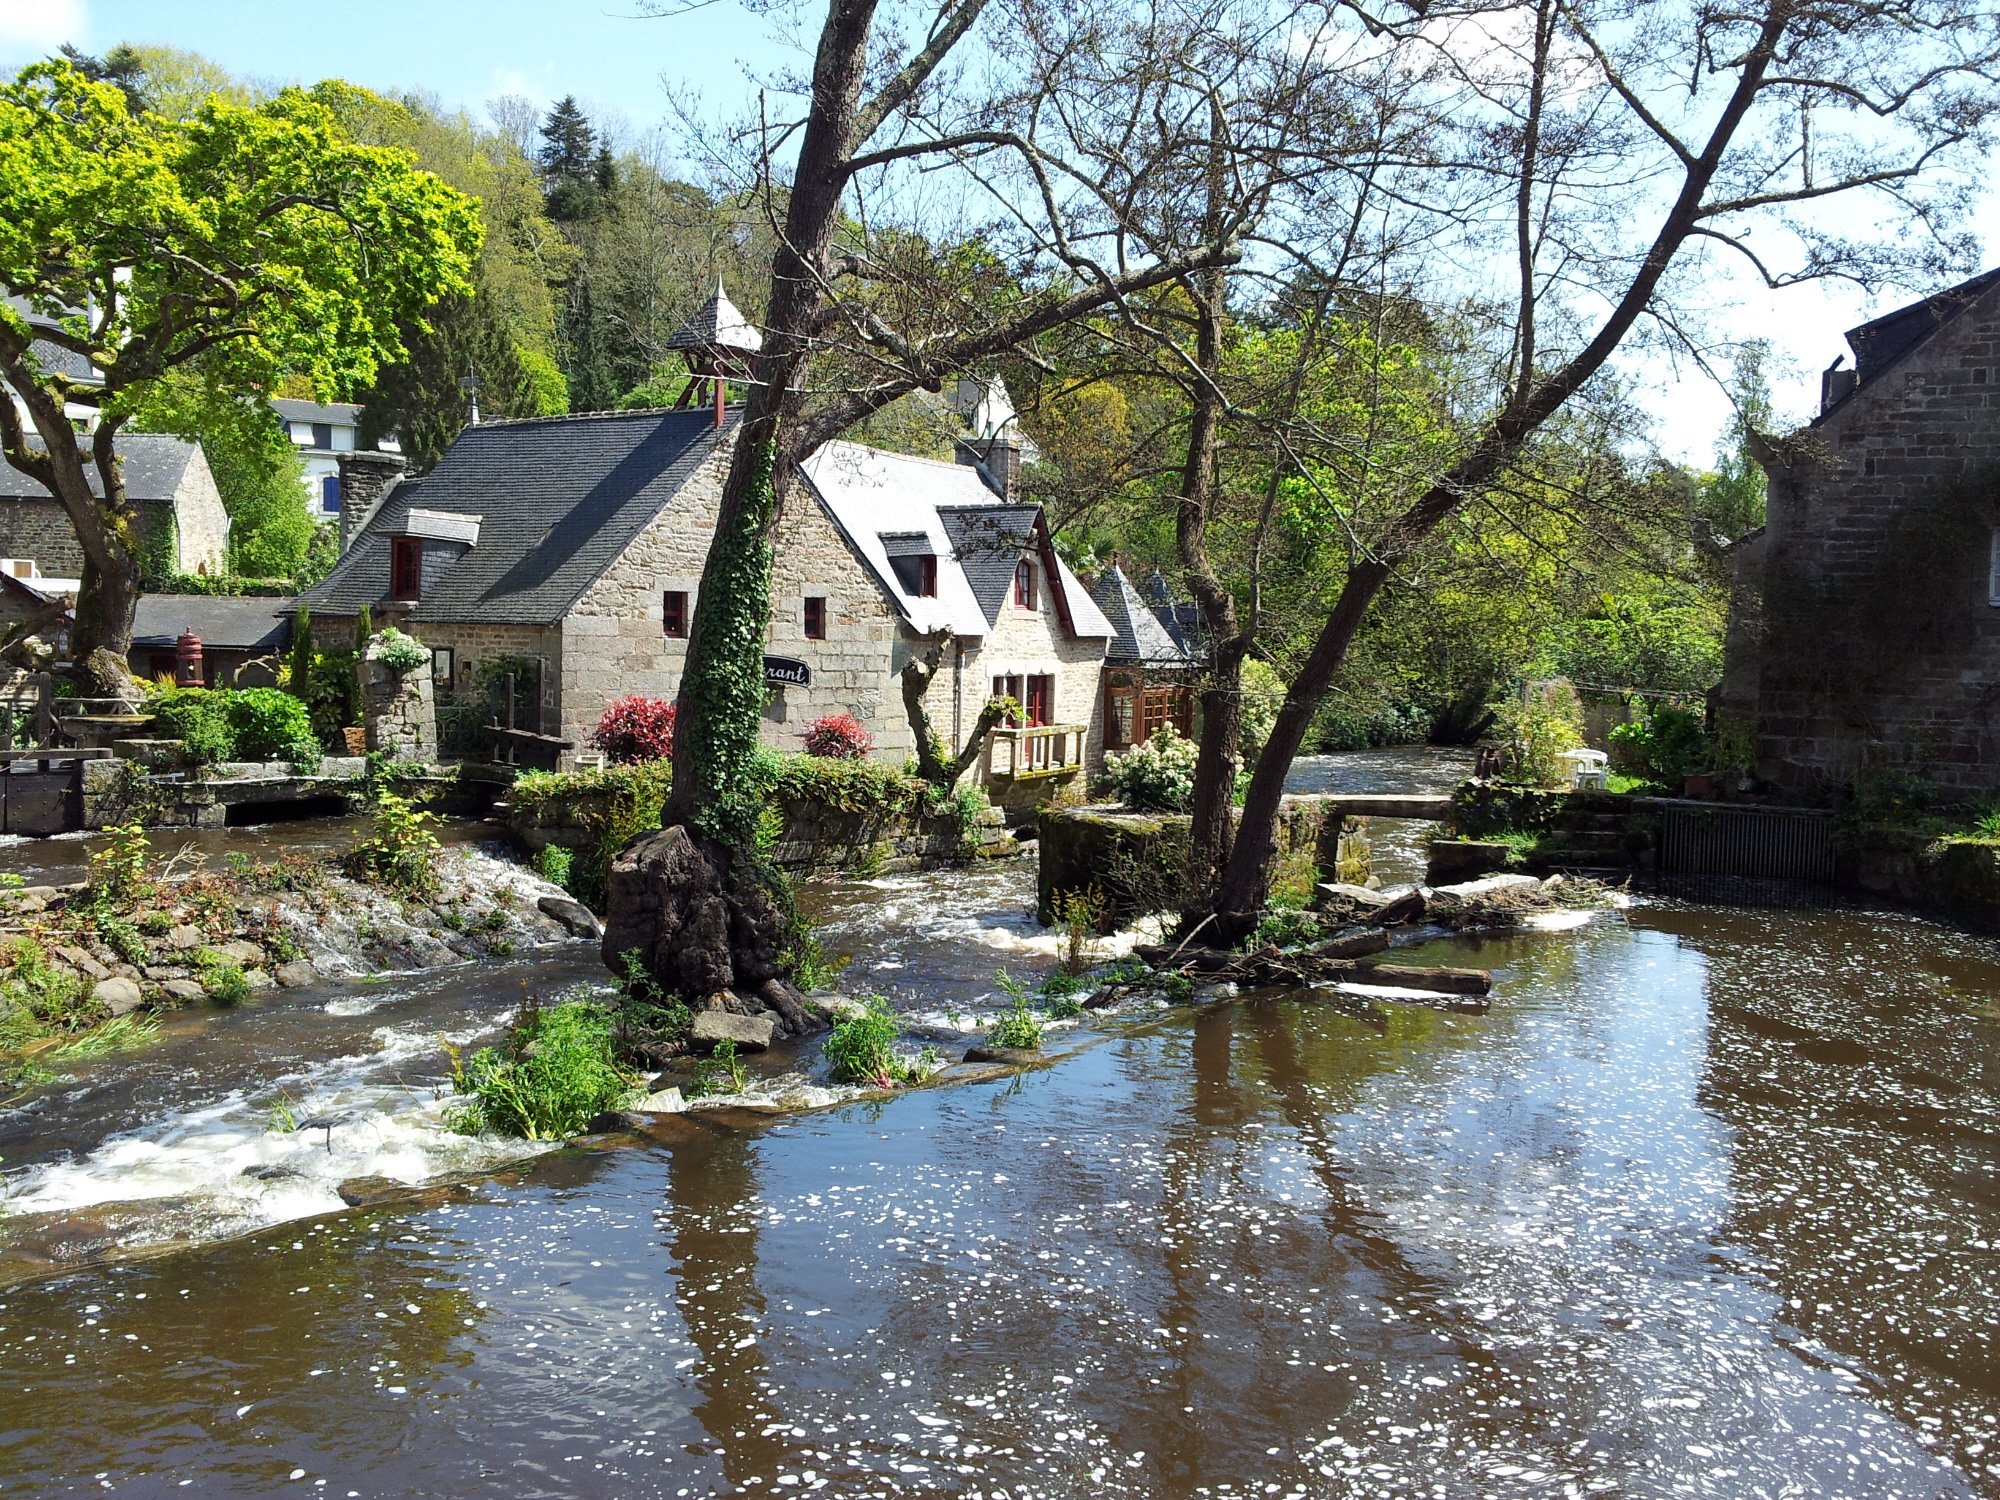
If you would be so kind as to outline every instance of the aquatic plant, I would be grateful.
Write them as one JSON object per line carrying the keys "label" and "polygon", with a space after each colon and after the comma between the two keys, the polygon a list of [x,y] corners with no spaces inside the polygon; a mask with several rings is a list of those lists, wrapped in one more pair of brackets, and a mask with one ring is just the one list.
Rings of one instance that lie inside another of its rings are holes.
{"label": "aquatic plant", "polygon": [[441,845],[431,829],[438,821],[435,814],[416,808],[409,800],[391,792],[383,792],[376,804],[370,833],[357,841],[346,862],[350,873],[359,879],[413,896],[434,895],[439,886]]}
{"label": "aquatic plant", "polygon": [[1086,887],[1055,892],[1052,903],[1056,924],[1062,931],[1061,963],[1066,973],[1077,974],[1093,966],[1095,959],[1095,938],[1105,925],[1108,904],[1102,887],[1094,883]]}
{"label": "aquatic plant", "polygon": [[560,1140],[585,1132],[594,1116],[630,1099],[639,1080],[618,1063],[613,1050],[613,1021],[608,1011],[582,991],[575,991],[547,1009],[530,1000],[517,1015],[504,1042],[464,1058],[456,1046],[446,1043],[454,1090],[468,1101],[445,1112],[447,1127],[462,1134],[496,1133],[528,1140]]}
{"label": "aquatic plant", "polygon": [[137,821],[108,828],[108,843],[89,854],[88,893],[100,910],[135,900],[149,889],[149,866],[151,847],[144,825]]}
{"label": "aquatic plant", "polygon": [[1032,1007],[1030,991],[1026,985],[1015,979],[1004,968],[996,971],[996,981],[1011,1000],[1009,1006],[998,1015],[987,1031],[987,1040],[992,1046],[1029,1050],[1037,1049],[1042,1045],[1043,1023]]}
{"label": "aquatic plant", "polygon": [[219,1005],[228,1006],[239,1004],[249,997],[249,987],[245,972],[241,966],[213,950],[204,948],[197,952],[196,959],[200,982],[211,1000]]}
{"label": "aquatic plant", "polygon": [[688,1097],[701,1097],[743,1093],[747,1085],[747,1072],[740,1061],[734,1041],[724,1040],[717,1043],[710,1055],[697,1063],[693,1080],[688,1091]]}
{"label": "aquatic plant", "polygon": [[878,994],[861,997],[864,1009],[836,1023],[823,1046],[835,1082],[866,1082],[885,1088],[920,1081],[936,1071],[938,1058],[933,1048],[913,1057],[897,1052],[896,1045],[902,1031],[884,998]]}
{"label": "aquatic plant", "polygon": [[535,861],[537,873],[544,879],[568,891],[570,887],[573,859],[572,851],[560,845],[550,844],[539,851]]}

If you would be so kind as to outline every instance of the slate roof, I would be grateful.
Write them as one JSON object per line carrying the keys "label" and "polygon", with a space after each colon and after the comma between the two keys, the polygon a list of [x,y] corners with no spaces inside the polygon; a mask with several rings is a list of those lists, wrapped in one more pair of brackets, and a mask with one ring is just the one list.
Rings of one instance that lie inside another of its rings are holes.
{"label": "slate roof", "polygon": [[335,425],[354,425],[362,409],[359,405],[342,403],[325,403],[293,398],[272,398],[268,404],[286,421],[306,423],[323,423]]}
{"label": "slate roof", "polygon": [[35,339],[30,346],[30,354],[43,371],[65,376],[78,383],[101,384],[103,378],[86,356],[74,350],[44,339]]}
{"label": "slate roof", "polygon": [[2000,268],[1996,268],[1849,330],[1845,337],[1855,356],[1855,386],[1820,414],[1822,418],[1903,358],[2000,283]]}
{"label": "slate roof", "polygon": [[1091,594],[1113,630],[1105,659],[1113,664],[1182,669],[1194,665],[1191,657],[1115,563],[1102,574]]}
{"label": "slate roof", "polygon": [[207,648],[235,650],[274,650],[284,644],[289,632],[287,617],[297,602],[289,597],[224,597],[197,595],[145,594],[138,600],[132,645],[153,648],[173,648],[183,630],[191,628]]}
{"label": "slate roof", "polygon": [[762,336],[727,297],[719,281],[715,295],[676,329],[663,346],[670,350],[696,350],[709,347],[755,352],[761,350]]}
{"label": "slate roof", "polygon": [[410,507],[482,516],[478,543],[455,562],[410,610],[411,621],[547,625],[560,621],[587,588],[673,499],[734,423],[718,431],[708,410],[650,411],[492,423],[465,429],[420,484],[402,483],[390,491],[329,577],[297,601],[323,615],[348,616],[385,602],[389,585],[390,537],[401,531]]}
{"label": "slate roof", "polygon": [[[125,432],[116,437],[115,450],[120,457],[128,498],[143,502],[172,502],[176,497],[192,462],[200,450],[196,444],[169,435]],[[48,489],[0,461],[0,499],[51,499]],[[101,497],[101,487],[94,464],[87,462],[84,467],[93,494]]]}
{"label": "slate roof", "polygon": [[[1077,637],[1106,638],[1112,630],[1073,574],[1053,555],[1038,506],[1004,504],[970,466],[888,452],[852,443],[827,443],[803,464],[803,473],[833,520],[906,619],[921,633],[943,628],[965,638],[982,637],[996,623],[1023,549],[1038,549],[1054,567],[1059,607]],[[918,535],[940,560],[937,597],[912,596],[903,589],[890,563],[891,557],[913,555]]]}

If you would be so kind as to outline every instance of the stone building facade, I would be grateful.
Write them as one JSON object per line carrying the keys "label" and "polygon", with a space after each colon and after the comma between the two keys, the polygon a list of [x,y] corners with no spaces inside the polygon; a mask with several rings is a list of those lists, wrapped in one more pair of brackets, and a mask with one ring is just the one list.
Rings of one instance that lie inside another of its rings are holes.
{"label": "stone building facade", "polygon": [[1798,795],[1837,794],[1883,771],[1904,772],[1963,795],[2000,793],[2000,272],[1992,272],[1849,332],[1857,367],[1827,372],[1820,417],[1762,455],[1770,480],[1767,525],[1731,550],[1736,575],[1721,711],[1753,736],[1760,772]]}
{"label": "stone building facade", "polygon": [[[734,437],[700,410],[498,423],[467,430],[429,477],[395,485],[372,508],[332,577],[302,598],[322,644],[350,644],[358,607],[366,603],[377,627],[395,622],[434,649],[440,706],[482,712],[492,704],[494,671],[534,663],[533,720],[517,700],[515,723],[587,751],[591,732],[609,702],[626,695],[675,696]],[[972,468],[835,445],[867,457],[868,489],[857,498],[824,464],[792,485],[776,526],[767,654],[803,664],[807,682],[771,681],[765,713],[767,743],[795,751],[814,719],[848,712],[872,735],[877,755],[900,761],[916,748],[901,690],[903,666],[945,629],[952,640],[925,701],[934,727],[956,750],[997,683],[1040,685],[1043,722],[1070,725],[1074,755],[1095,765],[1101,749],[1101,670],[1109,628],[1088,595],[1055,557],[1037,507],[1006,504]],[[1026,517],[1018,539],[1008,532],[974,590],[946,532],[949,515]],[[920,533],[952,607],[940,613],[918,583],[907,589],[881,547],[882,532],[908,539]],[[454,558],[433,559],[431,534],[454,526],[477,539]],[[1019,569],[1031,580],[1019,595],[1011,591]]]}
{"label": "stone building facade", "polygon": [[[125,433],[117,441],[128,495],[138,513],[143,554],[175,571],[191,574],[220,573],[226,570],[230,522],[201,446],[166,435]],[[63,507],[39,483],[0,462],[0,558],[32,560],[43,577],[75,580],[81,575],[84,558],[75,529]]]}

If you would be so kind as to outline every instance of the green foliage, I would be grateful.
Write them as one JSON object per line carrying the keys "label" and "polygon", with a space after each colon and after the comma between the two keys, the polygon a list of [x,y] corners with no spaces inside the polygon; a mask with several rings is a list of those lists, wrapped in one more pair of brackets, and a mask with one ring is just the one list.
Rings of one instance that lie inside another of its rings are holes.
{"label": "green foliage", "polygon": [[246,975],[242,967],[210,949],[200,949],[196,955],[196,965],[199,971],[199,980],[211,999],[219,1005],[232,1006],[242,1003],[250,993]]}
{"label": "green foliage", "polygon": [[440,881],[441,846],[432,829],[439,820],[435,814],[416,808],[408,799],[384,790],[377,799],[370,832],[357,841],[347,860],[348,871],[356,878],[412,896],[435,895]]}
{"label": "green foliage", "polygon": [[863,1010],[835,1024],[823,1046],[835,1082],[867,1082],[883,1089],[919,1080],[935,1069],[925,1058],[906,1057],[895,1049],[902,1032],[882,995],[862,996]]}
{"label": "green foliage", "polygon": [[530,1140],[561,1140],[584,1132],[593,1117],[630,1099],[638,1080],[617,1063],[613,1047],[613,1022],[609,1013],[582,993],[573,992],[546,1010],[531,1001],[520,1010],[500,1047],[482,1049],[467,1059],[447,1043],[455,1092],[470,1101],[446,1113],[448,1127],[463,1134],[495,1133]]}
{"label": "green foliage", "polygon": [[1355,885],[1365,885],[1372,874],[1372,845],[1363,822],[1355,820],[1350,826],[1343,826],[1337,841],[1334,879],[1338,882]]}
{"label": "green foliage", "polygon": [[305,694],[312,730],[323,744],[336,744],[345,728],[359,725],[362,715],[355,653],[351,650],[313,652]]}
{"label": "green foliage", "polygon": [[1581,706],[1573,689],[1565,682],[1531,684],[1518,695],[1509,697],[1497,714],[1499,731],[1513,754],[1509,779],[1531,786],[1554,786],[1565,780],[1561,753],[1584,745]]}
{"label": "green foliage", "polygon": [[204,370],[191,366],[168,371],[149,386],[133,412],[134,430],[168,433],[200,443],[230,522],[229,571],[251,578],[294,579],[303,571],[318,523],[309,508],[302,461],[270,406],[247,398]]}
{"label": "green foliage", "polygon": [[146,707],[169,737],[181,740],[186,759],[198,766],[209,766],[229,759],[234,749],[234,736],[230,725],[225,690],[192,689],[165,687],[153,690]]}
{"label": "green foliage", "polygon": [[1043,1037],[1043,1023],[1032,1008],[1030,992],[1026,985],[1011,977],[1004,968],[996,971],[996,980],[1009,999],[1008,1007],[1000,1012],[988,1028],[986,1039],[993,1046],[1031,1050],[1040,1048]]}
{"label": "green foliage", "polygon": [[718,532],[711,546],[706,579],[696,607],[694,629],[700,652],[682,685],[683,722],[677,727],[686,744],[693,818],[704,832],[728,846],[750,850],[765,794],[758,777],[757,754],[766,694],[763,670],[764,642],[769,621],[771,552],[768,528],[775,502],[772,446],[754,455],[755,474],[730,529]]}
{"label": "green foliage", "polygon": [[1184,812],[1192,801],[1198,746],[1168,725],[1163,725],[1148,741],[1121,755],[1114,753],[1106,755],[1106,776],[1122,802],[1133,809]]}
{"label": "green foliage", "polygon": [[672,784],[672,761],[660,760],[568,773],[530,772],[517,777],[510,794],[515,807],[552,823],[578,821],[589,835],[588,845],[572,854],[567,888],[576,899],[600,913],[604,908],[605,884],[613,856],[636,834],[658,827],[662,808]]}
{"label": "green foliage", "polygon": [[401,677],[428,665],[431,659],[431,652],[420,640],[390,625],[374,636],[371,648],[374,658],[390,671]]}
{"label": "green foliage", "polygon": [[540,850],[536,858],[536,871],[546,880],[568,891],[570,887],[573,859],[572,851],[560,845],[548,844]]}
{"label": "green foliage", "polygon": [[1239,754],[1246,763],[1254,761],[1268,739],[1286,695],[1285,683],[1269,662],[1250,656],[1241,663],[1239,741]]}
{"label": "green foliage", "polygon": [[1272,946],[1282,949],[1302,947],[1320,941],[1325,935],[1324,925],[1314,913],[1295,908],[1268,910],[1256,927],[1251,943],[1252,947]]}
{"label": "green foliage", "polygon": [[0,978],[0,1007],[18,1007],[43,1031],[78,1033],[104,1018],[102,1010],[91,998],[82,979],[52,964],[43,948],[29,937],[13,939],[11,950],[0,950],[0,962],[7,966]]}
{"label": "green foliage", "polygon": [[1623,767],[1643,777],[1647,782],[1678,793],[1686,777],[1710,764],[1710,751],[1700,714],[1657,700],[1648,701],[1640,719],[1614,726],[1609,733],[1610,742]]}
{"label": "green foliage", "polygon": [[[0,88],[0,283],[27,291],[37,310],[59,316],[105,375],[103,403],[108,420],[128,419],[167,370],[196,363],[211,390],[232,393],[269,390],[288,373],[328,394],[367,385],[383,362],[402,354],[398,326],[416,322],[437,298],[464,293],[481,232],[472,203],[399,153],[358,145],[343,131],[334,107],[346,85],[285,89],[249,107],[215,96],[184,118],[132,112],[125,94],[60,61],[32,64]],[[71,309],[104,307],[104,290],[118,287],[113,316],[87,319]],[[27,334],[20,311],[0,306],[0,320],[14,336]]]}
{"label": "green foliage", "polygon": [[710,1055],[697,1063],[692,1083],[688,1090],[688,1098],[741,1094],[747,1086],[747,1072],[739,1059],[734,1041],[724,1040],[717,1043]]}
{"label": "green foliage", "polygon": [[88,887],[91,899],[100,910],[130,904],[151,890],[149,867],[151,856],[151,845],[143,823],[133,822],[108,828],[106,845],[90,853]]}
{"label": "green foliage", "polygon": [[169,736],[180,739],[188,760],[201,767],[235,759],[284,761],[303,774],[317,769],[322,753],[307,707],[289,692],[272,688],[234,690],[161,687],[153,690],[146,706]]}
{"label": "green foliage", "polygon": [[309,716],[312,704],[312,667],[315,653],[313,647],[310,608],[300,604],[293,622],[291,643],[287,656],[285,689],[307,707]]}
{"label": "green foliage", "polygon": [[1546,671],[1598,689],[1621,689],[1700,694],[1721,678],[1725,611],[1722,599],[1656,592],[1659,596],[1603,594],[1586,612],[1561,622],[1553,631],[1539,658]]}
{"label": "green foliage", "polygon": [[1055,892],[1051,902],[1056,925],[1062,930],[1062,967],[1067,974],[1077,974],[1090,967],[1094,960],[1094,939],[1106,927],[1109,905],[1102,887],[1094,882],[1091,886]]}

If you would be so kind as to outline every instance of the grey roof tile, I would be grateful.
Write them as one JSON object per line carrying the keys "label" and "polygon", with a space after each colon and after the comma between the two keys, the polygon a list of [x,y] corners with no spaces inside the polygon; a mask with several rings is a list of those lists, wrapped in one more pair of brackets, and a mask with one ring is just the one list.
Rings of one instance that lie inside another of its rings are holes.
{"label": "grey roof tile", "polygon": [[[122,461],[127,497],[140,502],[171,502],[177,495],[198,449],[196,444],[164,434],[124,432],[116,439],[115,450]],[[0,461],[0,499],[52,499],[47,488]],[[93,464],[86,463],[85,469],[93,495],[101,496],[102,490]]]}
{"label": "grey roof tile", "polygon": [[1016,568],[1024,550],[1037,549],[1038,507],[1032,505],[996,505],[939,507],[939,512],[957,559],[990,626],[996,622],[1014,581]]}
{"label": "grey roof tile", "polygon": [[465,429],[420,485],[401,484],[389,493],[330,576],[299,601],[323,615],[348,616],[385,602],[388,591],[390,543],[419,494],[425,509],[481,515],[478,544],[458,559],[409,614],[411,621],[553,625],[675,496],[734,423],[718,432],[707,410],[653,411],[494,423]]}
{"label": "grey roof tile", "polygon": [[1189,655],[1146,599],[1142,598],[1115,562],[1100,578],[1091,596],[1111,625],[1112,635],[1106,658],[1109,663],[1178,668],[1193,665]]}
{"label": "grey roof tile", "polygon": [[192,629],[207,647],[242,650],[273,649],[283,644],[289,631],[287,617],[297,602],[289,597],[250,597],[150,594],[140,597],[135,618],[133,645],[172,648],[183,630]]}

